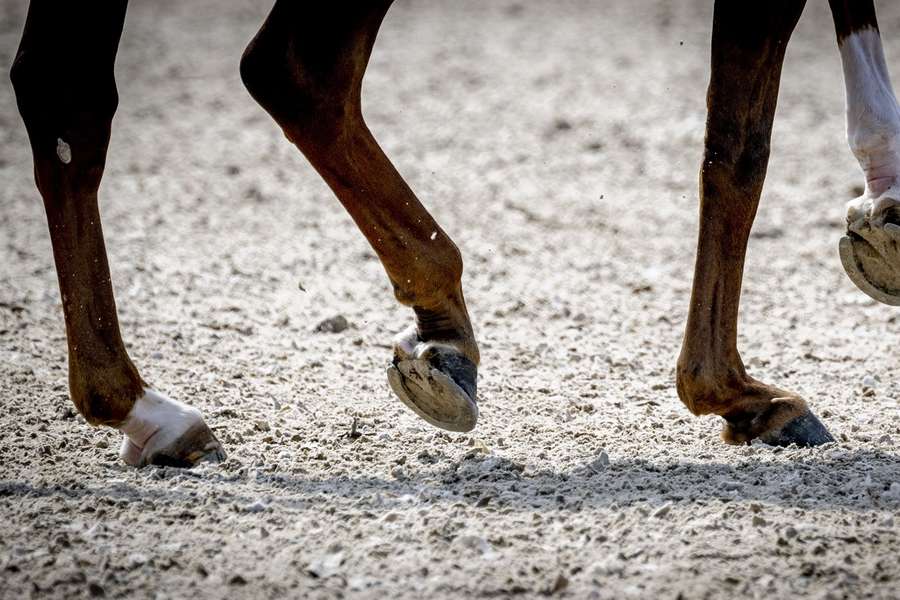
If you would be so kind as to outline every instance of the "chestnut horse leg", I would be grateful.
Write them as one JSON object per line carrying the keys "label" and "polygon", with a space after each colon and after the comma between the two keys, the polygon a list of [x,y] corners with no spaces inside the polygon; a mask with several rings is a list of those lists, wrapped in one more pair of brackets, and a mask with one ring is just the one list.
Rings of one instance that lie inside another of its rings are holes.
{"label": "chestnut horse leg", "polygon": [[855,284],[872,298],[889,305],[900,305],[900,109],[890,80],[872,0],[830,0],[842,62],[846,93],[848,141],[867,181],[863,195],[848,204],[847,220],[848,234],[840,241],[840,254],[845,270]]}
{"label": "chestnut horse leg", "polygon": [[688,321],[677,372],[679,397],[695,415],[716,414],[725,418],[723,437],[728,443],[744,443],[758,437],[767,443],[813,445],[834,440],[799,396],[753,379],[746,372],[737,349],[736,332],[743,266],[750,229],[754,220],[767,166],[771,133],[785,48],[806,0],[763,0],[759,2],[715,1],[712,41],[711,78],[708,91],[708,112],[704,158],[700,176],[701,195],[699,240]]}
{"label": "chestnut horse leg", "polygon": [[416,323],[396,338],[394,362],[387,372],[390,384],[401,400],[429,423],[449,430],[466,431],[474,427],[477,418],[476,373],[479,355],[461,289],[462,259],[456,246],[425,209],[380,148],[363,120],[360,97],[362,80],[380,24],[391,0],[316,2],[278,1],[241,59],[241,76],[249,92],[282,128],[287,138],[298,147],[335,193],[380,258],[400,302],[413,308]]}
{"label": "chestnut horse leg", "polygon": [[113,71],[116,52],[125,16],[125,0],[98,2],[31,1],[23,35],[11,72],[17,102],[31,142],[36,184],[44,202],[62,298],[68,344],[70,394],[78,410],[90,424],[116,427],[125,433],[121,458],[133,465],[152,463],[188,466],[204,458],[221,458],[221,448],[197,410],[169,399],[147,386],[131,361],[121,339],[99,215],[97,193],[104,167],[112,120],[118,100]]}

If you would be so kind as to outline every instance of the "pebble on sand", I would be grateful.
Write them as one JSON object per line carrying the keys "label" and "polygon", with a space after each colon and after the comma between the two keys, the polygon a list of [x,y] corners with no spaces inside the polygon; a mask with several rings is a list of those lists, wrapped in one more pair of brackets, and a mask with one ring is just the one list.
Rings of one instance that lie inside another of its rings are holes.
{"label": "pebble on sand", "polygon": [[256,513],[263,512],[268,509],[268,505],[260,499],[258,499],[253,502],[243,507],[243,512]]}
{"label": "pebble on sand", "polygon": [[349,328],[349,321],[342,315],[337,315],[323,320],[316,326],[315,331],[319,333],[339,333],[344,331]]}

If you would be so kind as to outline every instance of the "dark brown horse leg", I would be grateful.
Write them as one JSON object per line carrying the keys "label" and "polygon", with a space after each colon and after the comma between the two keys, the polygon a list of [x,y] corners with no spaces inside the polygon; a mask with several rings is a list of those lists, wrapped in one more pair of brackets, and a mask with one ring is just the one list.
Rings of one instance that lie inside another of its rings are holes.
{"label": "dark brown horse leg", "polygon": [[737,349],[736,332],[745,251],[764,180],[783,57],[788,41],[806,0],[767,0],[752,3],[716,0],[712,39],[712,69],[708,95],[708,113],[704,159],[701,171],[700,232],[692,294],[686,333],[678,366],[678,391],[682,400],[694,414],[720,414],[726,421],[722,437],[729,443],[744,443],[758,437],[769,443],[812,445],[834,440],[796,394],[759,382],[747,374]]}
{"label": "dark brown horse leg", "polygon": [[473,428],[476,421],[476,368],[480,358],[461,289],[462,258],[456,246],[425,209],[379,147],[362,118],[360,93],[362,80],[381,21],[390,6],[391,0],[320,2],[278,1],[241,60],[241,74],[247,89],[324,178],[379,256],[400,302],[413,308],[416,324],[395,339],[395,360],[388,373],[392,388],[407,405],[432,424],[446,429],[464,431]]}
{"label": "dark brown horse leg", "polygon": [[131,464],[154,462],[188,465],[207,455],[218,455],[221,449],[197,411],[149,389],[131,361],[121,339],[99,215],[97,193],[104,167],[112,120],[118,100],[113,68],[126,10],[126,1],[84,2],[31,1],[23,36],[10,74],[32,147],[36,183],[44,202],[62,298],[68,342],[70,394],[78,410],[90,424],[117,427],[125,433],[122,457]]}
{"label": "dark brown horse leg", "polygon": [[830,0],[842,62],[846,93],[848,142],[865,176],[866,184],[864,194],[847,204],[847,234],[840,242],[840,254],[845,270],[855,284],[872,298],[889,305],[900,305],[900,111],[886,64],[873,0]]}

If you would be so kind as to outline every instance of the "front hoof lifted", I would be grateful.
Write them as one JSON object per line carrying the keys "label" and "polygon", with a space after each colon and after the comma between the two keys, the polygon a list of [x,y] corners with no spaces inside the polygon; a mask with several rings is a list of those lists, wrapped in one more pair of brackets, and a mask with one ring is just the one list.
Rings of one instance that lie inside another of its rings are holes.
{"label": "front hoof lifted", "polygon": [[471,431],[475,427],[478,416],[476,393],[477,365],[451,345],[437,342],[423,342],[414,334],[399,338],[395,343],[395,355],[392,365],[387,368],[388,381],[393,391],[403,403],[431,425],[448,431],[461,432]]}
{"label": "front hoof lifted", "polygon": [[893,306],[900,306],[900,201],[893,199],[900,191],[891,188],[886,194],[874,201],[865,197],[860,198],[848,204],[848,234],[840,239],[839,246],[840,258],[845,271],[853,283],[861,290],[876,301]]}
{"label": "front hoof lifted", "polygon": [[802,399],[785,397],[771,399],[767,406],[755,413],[726,417],[726,423],[721,434],[725,442],[732,444],[749,444],[754,438],[773,446],[788,446],[792,444],[802,447],[812,447],[834,442],[833,437],[819,419],[815,416]]}

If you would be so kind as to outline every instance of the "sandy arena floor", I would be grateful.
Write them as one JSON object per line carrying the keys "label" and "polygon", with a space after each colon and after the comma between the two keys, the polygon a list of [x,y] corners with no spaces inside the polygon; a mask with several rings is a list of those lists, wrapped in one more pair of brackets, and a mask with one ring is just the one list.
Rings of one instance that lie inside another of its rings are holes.
{"label": "sandy arena floor", "polygon": [[[170,395],[199,407],[227,447],[228,462],[192,470],[127,468],[117,460],[118,434],[88,427],[68,401],[64,326],[43,209],[32,180],[30,151],[7,78],[0,81],[0,455],[0,597],[254,598],[277,597],[440,598],[548,594],[576,598],[888,598],[900,595],[900,311],[871,302],[844,275],[836,252],[845,209],[862,180],[844,139],[842,75],[826,1],[811,0],[788,51],[767,185],[750,244],[743,299],[740,348],[752,374],[803,393],[840,441],[818,450],[724,446],[716,418],[693,418],[676,397],[673,374],[688,303],[694,255],[712,1],[399,2],[386,18],[365,83],[367,121],[399,169],[461,248],[466,262],[465,287],[481,346],[480,425],[472,435],[445,434],[419,421],[390,394],[385,377],[390,338],[411,316],[394,301],[382,268],[332,194],[241,86],[237,59],[269,8],[263,0],[152,0],[131,6],[117,68],[121,98],[102,193],[105,230],[124,335],[145,378]],[[10,65],[20,34],[25,1],[0,3],[0,65]],[[880,18],[896,80],[900,82],[900,3],[880,1]],[[342,333],[316,333],[316,324],[339,314],[351,323]]]}

